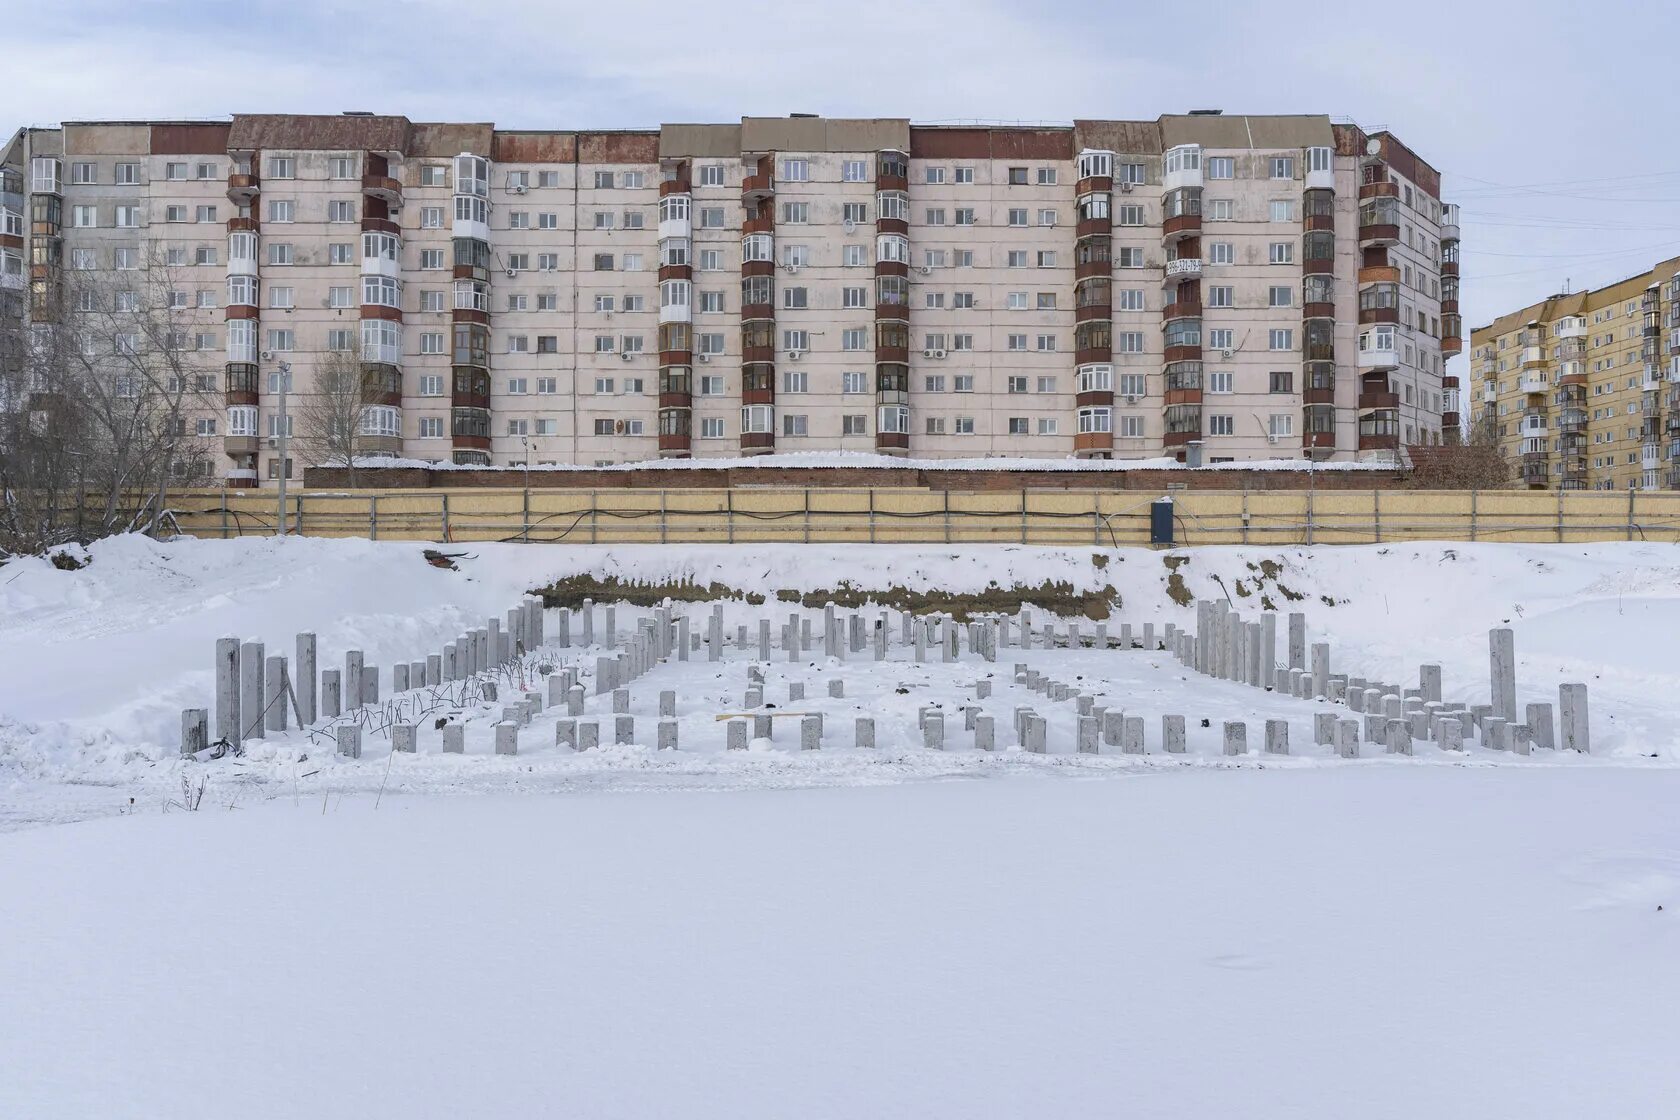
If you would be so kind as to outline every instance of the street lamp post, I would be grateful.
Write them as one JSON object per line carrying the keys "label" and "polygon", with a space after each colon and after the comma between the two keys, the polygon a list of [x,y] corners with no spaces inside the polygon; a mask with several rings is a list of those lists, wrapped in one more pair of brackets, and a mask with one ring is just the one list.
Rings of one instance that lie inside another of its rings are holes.
{"label": "street lamp post", "polygon": [[283,537],[287,535],[287,510],[286,506],[288,465],[288,434],[289,420],[287,408],[287,398],[291,368],[288,362],[280,361],[279,366],[279,380],[277,422],[279,464],[277,469],[278,483],[278,498],[277,535]]}

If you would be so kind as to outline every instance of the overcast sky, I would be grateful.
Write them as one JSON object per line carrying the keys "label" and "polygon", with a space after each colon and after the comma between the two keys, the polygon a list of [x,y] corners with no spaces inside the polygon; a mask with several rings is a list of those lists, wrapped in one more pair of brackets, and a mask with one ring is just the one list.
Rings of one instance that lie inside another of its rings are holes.
{"label": "overcast sky", "polygon": [[233,112],[335,112],[350,109],[529,128],[647,127],[663,122],[736,120],[743,115],[907,116],[916,121],[1071,121],[1074,117],[1144,119],[1199,107],[1251,113],[1323,112],[1392,131],[1443,172],[1445,199],[1463,204],[1463,306],[1467,328],[1572,284],[1574,289],[1612,281],[1680,251],[1680,3],[1429,0],[1394,5],[1236,4],[1060,4],[965,0],[854,0],[810,6],[796,0],[666,4],[629,0],[582,5],[521,0],[416,0],[369,5],[299,0],[283,4],[64,0],[8,22],[4,126],[102,118],[225,118]]}

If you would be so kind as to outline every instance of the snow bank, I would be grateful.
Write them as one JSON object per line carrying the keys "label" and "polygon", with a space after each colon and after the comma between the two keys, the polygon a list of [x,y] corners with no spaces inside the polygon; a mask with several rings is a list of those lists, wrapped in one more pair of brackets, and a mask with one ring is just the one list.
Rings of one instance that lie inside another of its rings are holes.
{"label": "snow bank", "polygon": [[384,1117],[985,1117],[1528,1118],[1671,1116],[1680,1093],[1680,971],[1673,967],[1680,871],[1673,821],[1680,774],[1622,769],[1391,767],[1276,773],[1252,769],[1097,782],[989,781],[795,792],[461,799],[302,799],[0,834],[1,988],[13,1013],[0,1016],[0,1115],[45,1120],[101,1116]]}

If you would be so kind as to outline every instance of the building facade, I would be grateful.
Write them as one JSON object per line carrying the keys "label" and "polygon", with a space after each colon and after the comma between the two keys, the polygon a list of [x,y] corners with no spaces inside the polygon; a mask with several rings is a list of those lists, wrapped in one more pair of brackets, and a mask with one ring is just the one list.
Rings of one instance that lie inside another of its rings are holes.
{"label": "building facade", "polygon": [[1472,377],[1478,384],[1478,421],[1516,468],[1516,476],[1524,487],[1585,490],[1680,489],[1680,258],[1673,258],[1635,276],[1590,291],[1557,295],[1504,316],[1472,332]]}
{"label": "building facade", "polygon": [[925,127],[894,119],[770,118],[614,132],[531,132],[373,116],[240,115],[225,124],[81,123],[18,132],[4,154],[3,313],[19,321],[76,324],[53,294],[69,275],[169,269],[168,290],[194,313],[189,342],[216,373],[216,400],[193,400],[204,469],[239,486],[277,477],[278,363],[292,367],[291,400],[308,399],[323,364],[345,355],[362,371],[361,452],[465,463],[616,463],[666,457],[847,450],[932,457],[1019,456],[1396,459],[1407,445],[1437,443],[1456,422],[1455,388],[1442,363],[1459,349],[1456,211],[1440,202],[1439,174],[1396,138],[1318,116],[1248,117],[1203,113],[1146,121],[1077,121],[1070,127]]}

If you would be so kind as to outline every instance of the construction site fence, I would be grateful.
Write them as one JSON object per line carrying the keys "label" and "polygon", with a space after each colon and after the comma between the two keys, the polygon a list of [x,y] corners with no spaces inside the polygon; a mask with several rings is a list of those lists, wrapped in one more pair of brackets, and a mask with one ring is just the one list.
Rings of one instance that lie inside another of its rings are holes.
{"label": "construction site fence", "polygon": [[[676,544],[857,543],[1145,546],[1153,543],[1151,505],[1170,497],[1174,545],[1364,544],[1419,540],[1561,543],[1612,541],[1680,541],[1680,491],[1186,491],[1157,496],[1138,492],[773,488],[698,490],[306,490],[287,493],[286,531],[299,535],[456,543],[491,541],[584,544]],[[273,491],[204,489],[169,494],[170,528],[203,539],[276,534],[280,513]]]}

